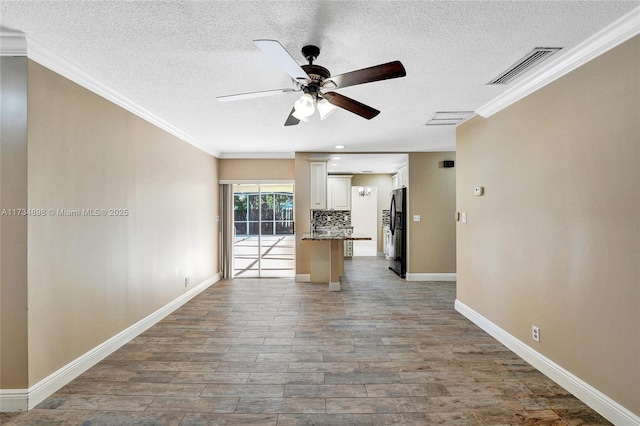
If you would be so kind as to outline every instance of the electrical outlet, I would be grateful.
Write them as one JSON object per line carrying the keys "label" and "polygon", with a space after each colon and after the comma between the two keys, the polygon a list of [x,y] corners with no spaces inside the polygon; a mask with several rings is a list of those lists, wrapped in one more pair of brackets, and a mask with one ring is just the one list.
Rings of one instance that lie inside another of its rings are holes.
{"label": "electrical outlet", "polygon": [[532,337],[534,341],[539,342],[540,342],[540,332],[539,327],[538,327],[534,325],[532,327]]}
{"label": "electrical outlet", "polygon": [[185,277],[184,281],[185,287],[188,287],[189,285],[189,277]]}

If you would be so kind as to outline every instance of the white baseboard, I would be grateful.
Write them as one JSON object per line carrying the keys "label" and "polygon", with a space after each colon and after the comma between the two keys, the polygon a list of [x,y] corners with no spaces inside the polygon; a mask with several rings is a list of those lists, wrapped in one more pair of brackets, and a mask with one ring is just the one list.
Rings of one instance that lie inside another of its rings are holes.
{"label": "white baseboard", "polygon": [[299,282],[306,283],[310,282],[311,280],[310,274],[296,274],[295,277],[295,282]]}
{"label": "white baseboard", "polygon": [[28,389],[13,389],[1,390],[0,388],[0,412],[13,412],[28,411]]}
{"label": "white baseboard", "polygon": [[457,279],[457,273],[406,273],[406,281],[440,281],[455,282]]}
{"label": "white baseboard", "polygon": [[0,410],[5,412],[30,410],[61,388],[111,354],[128,342],[167,316],[197,295],[221,279],[221,274],[217,273],[151,314],[74,360],[26,390],[0,390]]}
{"label": "white baseboard", "polygon": [[640,425],[640,417],[556,363],[533,349],[484,317],[457,299],[455,305],[455,310],[463,315],[552,380],[570,392],[615,425]]}

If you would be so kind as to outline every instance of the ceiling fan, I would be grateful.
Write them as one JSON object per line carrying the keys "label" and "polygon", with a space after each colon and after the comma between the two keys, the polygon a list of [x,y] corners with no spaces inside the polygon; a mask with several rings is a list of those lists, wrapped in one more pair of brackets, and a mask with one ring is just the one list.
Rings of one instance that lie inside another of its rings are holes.
{"label": "ceiling fan", "polygon": [[285,126],[297,125],[301,121],[309,121],[317,109],[322,120],[328,117],[339,107],[358,115],[366,119],[370,119],[378,115],[380,111],[350,98],[329,90],[360,84],[406,76],[406,71],[399,60],[338,75],[331,76],[329,70],[312,62],[319,56],[320,50],[317,46],[307,45],[302,48],[302,54],[308,61],[308,65],[299,65],[291,55],[278,41],[262,39],[253,41],[255,45],[288,74],[292,77],[295,87],[223,96],[215,98],[221,102],[233,101],[287,93],[303,92],[302,96],[295,102],[292,110],[285,122]]}

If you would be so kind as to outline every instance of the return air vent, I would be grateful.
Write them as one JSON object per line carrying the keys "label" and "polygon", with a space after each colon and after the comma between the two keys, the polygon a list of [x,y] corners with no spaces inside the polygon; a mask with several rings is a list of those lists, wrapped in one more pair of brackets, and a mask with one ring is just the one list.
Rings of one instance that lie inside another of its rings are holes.
{"label": "return air vent", "polygon": [[430,116],[425,125],[428,126],[455,125],[458,125],[475,114],[473,111],[439,111],[441,112],[436,112]]}
{"label": "return air vent", "polygon": [[535,48],[505,71],[488,83],[488,85],[500,85],[507,84],[521,75],[536,65],[543,60],[560,50],[561,48],[557,47],[553,48],[546,48],[539,47]]}

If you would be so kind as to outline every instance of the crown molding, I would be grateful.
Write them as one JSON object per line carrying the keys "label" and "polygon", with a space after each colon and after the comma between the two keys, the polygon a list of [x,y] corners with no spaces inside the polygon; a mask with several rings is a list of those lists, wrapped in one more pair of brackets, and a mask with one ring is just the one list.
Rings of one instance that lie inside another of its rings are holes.
{"label": "crown molding", "polygon": [[294,152],[225,152],[220,154],[217,158],[224,159],[294,159],[295,157]]}
{"label": "crown molding", "polygon": [[516,84],[511,88],[475,111],[480,116],[487,118],[538,90],[570,72],[640,33],[640,6],[631,11],[564,54],[551,61]]}
{"label": "crown molding", "polygon": [[220,157],[220,152],[208,149],[195,138],[189,135],[152,112],[87,73],[74,64],[56,54],[38,42],[27,37],[27,57],[32,60],[102,97],[123,108],[137,116],[199,149],[215,157]]}
{"label": "crown molding", "polygon": [[23,33],[2,31],[0,34],[0,56],[10,56],[14,57],[19,56],[27,56],[27,43],[25,35]]}

